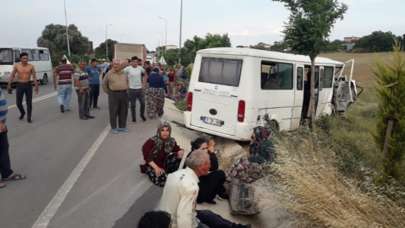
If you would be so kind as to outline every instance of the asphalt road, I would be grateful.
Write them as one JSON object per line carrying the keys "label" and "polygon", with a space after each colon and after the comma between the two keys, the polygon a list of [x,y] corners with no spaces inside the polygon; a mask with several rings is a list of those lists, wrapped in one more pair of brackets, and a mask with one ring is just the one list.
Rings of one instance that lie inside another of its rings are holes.
{"label": "asphalt road", "polygon": [[[109,133],[108,124],[107,97],[102,91],[100,99],[100,110],[92,110],[92,114],[97,117],[92,120],[79,120],[77,109],[77,98],[75,93],[72,98],[72,111],[61,114],[56,101],[55,92],[50,84],[40,87],[40,94],[34,97],[33,112],[33,124],[18,120],[19,113],[15,106],[15,94],[7,95],[10,106],[7,123],[9,130],[10,153],[13,170],[26,174],[28,178],[23,181],[9,182],[6,188],[0,190],[0,228],[50,227],[73,227],[77,228],[86,227],[123,227],[134,227],[135,221],[143,212],[154,207],[158,199],[160,189],[152,185],[139,171],[139,165],[142,161],[141,146],[146,139],[155,133],[158,120],[149,120],[145,122],[129,123],[129,133],[125,134],[113,135]],[[136,205],[137,211],[132,209]]]}

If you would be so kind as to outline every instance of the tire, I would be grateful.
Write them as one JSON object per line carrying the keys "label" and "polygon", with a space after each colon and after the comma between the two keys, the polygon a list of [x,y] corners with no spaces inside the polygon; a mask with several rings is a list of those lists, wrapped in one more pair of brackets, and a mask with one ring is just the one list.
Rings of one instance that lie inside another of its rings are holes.
{"label": "tire", "polygon": [[48,83],[48,78],[47,74],[44,74],[42,80],[40,80],[40,84],[43,85],[47,85]]}

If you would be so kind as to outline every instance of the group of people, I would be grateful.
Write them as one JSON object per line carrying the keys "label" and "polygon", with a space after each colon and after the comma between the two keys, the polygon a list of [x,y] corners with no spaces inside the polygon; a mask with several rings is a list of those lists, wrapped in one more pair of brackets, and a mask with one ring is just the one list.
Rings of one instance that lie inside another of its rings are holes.
{"label": "group of people", "polygon": [[[70,64],[66,58],[62,58],[59,65],[54,70],[54,88],[57,92],[57,99],[61,114],[70,111],[70,107],[73,89],[77,92],[79,118],[83,120],[96,118],[90,114],[90,109],[100,109],[98,102],[101,86],[108,95],[110,122],[112,133],[128,132],[127,123],[128,106],[130,106],[132,121],[136,123],[136,101],[140,102],[140,118],[146,122],[145,108],[146,106],[149,119],[162,116],[165,96],[174,96],[176,89],[172,89],[175,84],[177,75],[183,67],[178,66],[176,71],[170,69],[167,73],[160,64],[151,65],[147,60],[143,65],[142,60],[133,56],[129,62],[121,62],[114,60],[109,68],[104,64],[98,64],[96,59],[91,59],[90,64],[82,61],[76,66]],[[39,87],[34,66],[29,63],[28,53],[22,52],[19,57],[20,61],[14,65],[9,80],[7,90],[11,95],[13,83],[16,87],[16,105],[20,113],[19,119],[22,120],[26,117],[28,123],[32,123],[32,106],[33,92],[39,95]],[[1,176],[0,183],[0,188],[5,187],[4,181],[21,180],[26,178],[23,174],[15,173],[11,168],[8,149],[9,149],[6,121],[7,109],[7,100],[0,89],[0,172]],[[25,95],[26,109],[22,103]],[[169,79],[165,79],[169,74]]]}
{"label": "group of people", "polygon": [[[219,168],[216,146],[213,138],[199,137],[191,142],[191,150],[188,154],[178,145],[176,141],[171,135],[171,125],[167,122],[163,122],[159,126],[155,135],[147,140],[143,145],[142,150],[145,163],[140,166],[141,172],[145,173],[152,182],[159,187],[163,187],[163,191],[157,211],[149,212],[140,220],[139,227],[154,227],[142,225],[156,216],[156,222],[168,222],[174,227],[182,228],[209,227],[215,228],[238,227],[250,227],[247,225],[235,224],[210,211],[204,210],[196,210],[196,204],[205,203],[216,204],[215,199],[230,199],[224,185],[228,178],[248,178],[254,169],[268,162],[274,161],[274,148],[270,138],[270,131],[263,127],[256,127],[252,136],[252,141],[250,145],[250,154],[248,158],[238,160],[232,168],[226,173]],[[185,156],[186,158],[185,166],[181,167],[181,159]],[[244,170],[239,169],[242,161]],[[258,179],[254,175],[251,179]],[[169,227],[161,225],[155,227]]]}

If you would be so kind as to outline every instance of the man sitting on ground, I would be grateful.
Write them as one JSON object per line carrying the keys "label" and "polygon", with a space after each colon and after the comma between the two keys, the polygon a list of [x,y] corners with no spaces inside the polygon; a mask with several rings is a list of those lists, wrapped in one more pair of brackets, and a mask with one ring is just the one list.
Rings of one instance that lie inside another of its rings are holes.
{"label": "man sitting on ground", "polygon": [[239,228],[250,227],[250,225],[242,225],[231,222],[208,210],[196,210],[196,201],[198,194],[199,188],[198,184],[199,176],[207,175],[210,168],[210,161],[208,153],[202,150],[197,150],[192,152],[186,161],[187,168],[176,171],[168,175],[167,179],[160,202],[159,209],[160,210],[168,212],[171,216],[173,228]]}

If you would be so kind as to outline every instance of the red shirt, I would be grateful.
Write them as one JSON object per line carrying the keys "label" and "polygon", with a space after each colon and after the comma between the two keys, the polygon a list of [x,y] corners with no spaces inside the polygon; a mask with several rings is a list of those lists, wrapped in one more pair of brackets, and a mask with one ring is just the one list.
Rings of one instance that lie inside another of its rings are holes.
{"label": "red shirt", "polygon": [[174,71],[170,71],[168,74],[169,82],[174,82],[175,80],[175,72]]}
{"label": "red shirt", "polygon": [[[155,144],[153,140],[152,139],[148,139],[143,146],[142,149],[143,154],[145,162],[148,163],[152,161],[158,166],[161,168],[165,169],[165,164],[166,154],[164,151],[164,146],[163,144],[161,149],[160,147],[160,150],[156,158],[153,160],[150,159],[152,153],[155,146]],[[176,152],[176,153],[182,149],[176,143],[174,147],[172,152]]]}

